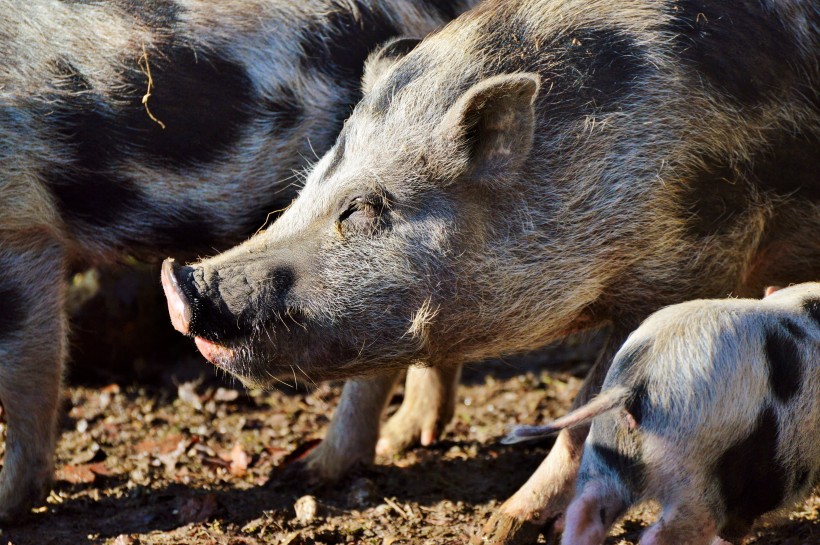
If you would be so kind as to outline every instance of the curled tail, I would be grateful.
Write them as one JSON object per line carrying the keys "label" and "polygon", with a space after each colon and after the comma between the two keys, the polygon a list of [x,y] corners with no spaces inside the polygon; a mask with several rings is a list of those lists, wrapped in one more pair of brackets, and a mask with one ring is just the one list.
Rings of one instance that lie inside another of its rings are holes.
{"label": "curled tail", "polygon": [[623,386],[617,386],[609,389],[601,393],[586,404],[544,426],[532,426],[524,425],[515,427],[501,442],[505,444],[510,444],[542,438],[568,428],[587,423],[597,416],[623,406],[630,394],[630,388]]}

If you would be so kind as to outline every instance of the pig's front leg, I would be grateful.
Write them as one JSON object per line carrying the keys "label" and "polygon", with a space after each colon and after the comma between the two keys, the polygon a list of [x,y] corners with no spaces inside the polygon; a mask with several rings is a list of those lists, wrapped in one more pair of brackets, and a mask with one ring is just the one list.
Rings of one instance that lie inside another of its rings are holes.
{"label": "pig's front leg", "polygon": [[10,522],[27,513],[33,504],[43,500],[51,488],[62,365],[66,355],[67,328],[63,305],[65,286],[65,271],[61,248],[57,245],[29,234],[25,240],[17,240],[19,251],[13,241],[3,241],[0,231],[0,359],[0,396],[6,416],[7,426],[4,464],[0,476],[0,522]]}
{"label": "pig's front leg", "polygon": [[312,477],[322,481],[333,481],[338,479],[355,464],[369,464],[373,462],[381,417],[400,373],[398,371],[364,379],[349,380],[345,384],[341,398],[324,439],[306,458],[305,465]]}
{"label": "pig's front leg", "polygon": [[[575,483],[585,440],[589,430],[589,425],[561,431],[547,457],[523,486],[496,511],[483,529],[483,536],[473,541],[478,543],[498,545],[528,545],[537,541],[539,534],[551,531],[550,526],[561,520],[566,509],[575,494]],[[615,354],[628,336],[628,332],[621,334],[613,332],[585,381],[573,404],[573,409],[585,403],[599,392]]]}
{"label": "pig's front leg", "polygon": [[439,439],[444,429],[454,415],[457,389],[461,374],[461,366],[424,367],[416,366],[408,368],[404,401],[399,409],[382,428],[377,446],[377,453],[381,455],[390,455],[419,444],[427,446]]}

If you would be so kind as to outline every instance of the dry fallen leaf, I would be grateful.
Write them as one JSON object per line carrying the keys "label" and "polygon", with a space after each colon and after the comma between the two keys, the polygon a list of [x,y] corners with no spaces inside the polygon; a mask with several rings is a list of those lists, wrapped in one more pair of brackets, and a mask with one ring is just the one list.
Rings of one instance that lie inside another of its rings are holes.
{"label": "dry fallen leaf", "polygon": [[138,443],[135,447],[136,451],[140,453],[146,453],[158,455],[167,454],[173,452],[178,449],[180,443],[187,439],[181,434],[171,434],[158,441],[147,439]]}
{"label": "dry fallen leaf", "polygon": [[111,472],[106,467],[103,461],[98,463],[81,464],[77,465],[67,464],[57,472],[57,479],[74,484],[93,483],[97,476],[110,476]]}

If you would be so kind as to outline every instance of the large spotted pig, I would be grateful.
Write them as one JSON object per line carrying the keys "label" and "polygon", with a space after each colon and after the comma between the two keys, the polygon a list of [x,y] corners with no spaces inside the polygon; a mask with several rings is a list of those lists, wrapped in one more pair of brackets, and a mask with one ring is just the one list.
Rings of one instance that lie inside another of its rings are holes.
{"label": "large spotted pig", "polygon": [[579,472],[576,497],[568,508],[563,543],[570,545],[600,545],[610,527],[631,505],[650,499],[659,500],[664,509],[660,520],[646,531],[640,543],[647,545],[709,545],[717,535],[729,542],[740,543],[757,517],[806,497],[820,477],[820,283],[807,283],[785,289],[761,301],[749,299],[701,300],[670,306],[650,316],[628,339],[615,358],[599,395],[591,402],[545,427],[519,427],[506,439],[507,443],[542,436],[592,421]]}
{"label": "large spotted pig", "polygon": [[[450,370],[463,362],[530,349],[580,329],[611,323],[612,334],[577,401],[581,405],[599,389],[611,360],[630,332],[660,307],[690,299],[756,294],[766,285],[810,281],[820,269],[820,116],[818,94],[820,54],[817,2],[812,0],[623,0],[488,0],[431,36],[377,78],[344,127],[334,147],[314,166],[298,198],[269,229],[227,253],[183,267],[167,261],[163,276],[175,326],[194,337],[209,360],[249,382],[265,384],[295,366],[314,379],[379,375],[377,380],[353,383],[342,407],[344,415],[370,410],[374,422],[396,372],[420,360]],[[488,543],[531,543],[550,521],[561,515],[572,497],[586,426],[562,432],[548,457],[522,489],[502,506],[484,530]],[[312,462],[346,464],[355,452],[372,452],[375,432],[349,429],[321,447]]]}
{"label": "large spotted pig", "polygon": [[[151,258],[179,250],[194,255],[228,247],[254,232],[270,213],[288,205],[300,180],[293,174],[329,148],[360,95],[360,81],[365,57],[379,44],[398,34],[423,35],[455,16],[469,0],[235,0],[205,3],[191,0],[31,1],[0,0],[0,54],[0,289],[0,397],[9,420],[5,456],[0,482],[0,521],[14,517],[44,495],[50,482],[61,371],[66,352],[65,277],[69,268],[107,262],[127,254]],[[402,48],[400,41],[382,56],[386,59]]]}

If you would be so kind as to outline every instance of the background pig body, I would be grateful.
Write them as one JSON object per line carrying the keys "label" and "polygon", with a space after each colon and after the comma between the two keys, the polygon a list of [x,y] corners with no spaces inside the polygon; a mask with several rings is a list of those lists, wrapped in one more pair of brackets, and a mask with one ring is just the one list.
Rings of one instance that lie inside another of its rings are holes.
{"label": "background pig body", "polygon": [[820,283],[808,283],[787,288],[764,300],[700,300],[668,307],[650,316],[631,336],[617,355],[605,381],[602,393],[591,403],[545,427],[517,430],[510,436],[512,440],[594,420],[585,444],[576,497],[567,512],[564,544],[589,545],[602,543],[610,526],[634,503],[652,499],[660,501],[664,509],[660,520],[647,531],[641,543],[648,545],[670,544],[707,545],[716,535],[739,544],[758,516],[794,503],[810,492],[820,475]]}
{"label": "background pig body", "polygon": [[[188,267],[167,267],[170,300],[193,312],[180,329],[209,343],[211,360],[249,382],[266,383],[274,374],[290,374],[292,362],[313,379],[390,374],[420,360],[442,367],[537,347],[571,332],[608,323],[614,332],[582,391],[579,404],[600,388],[610,361],[629,333],[659,307],[690,299],[759,293],[764,286],[812,280],[820,269],[820,185],[815,171],[819,150],[817,13],[813,2],[561,1],[487,1],[428,38],[380,76],[349,119],[333,149],[314,167],[298,199],[270,229],[231,251]],[[532,542],[550,520],[560,515],[571,498],[586,428],[561,433],[547,461],[487,526],[487,542]],[[373,444],[329,441],[323,459],[358,460],[349,454]],[[387,393],[365,395],[376,411]],[[359,419],[375,423],[379,414]]]}
{"label": "background pig body", "polygon": [[1,0],[0,49],[5,60],[0,68],[0,355],[0,395],[8,420],[7,447],[0,485],[0,519],[8,519],[25,510],[46,492],[50,478],[61,368],[66,355],[65,278],[71,268],[106,263],[130,254],[152,259],[172,251],[193,256],[237,243],[263,224],[267,215],[288,205],[295,193],[296,173],[316,155],[326,152],[360,95],[360,80],[365,58],[374,47],[398,34],[424,35],[463,9],[462,2],[336,0],[192,2],[186,0],[85,2],[36,1],[23,3]]}

